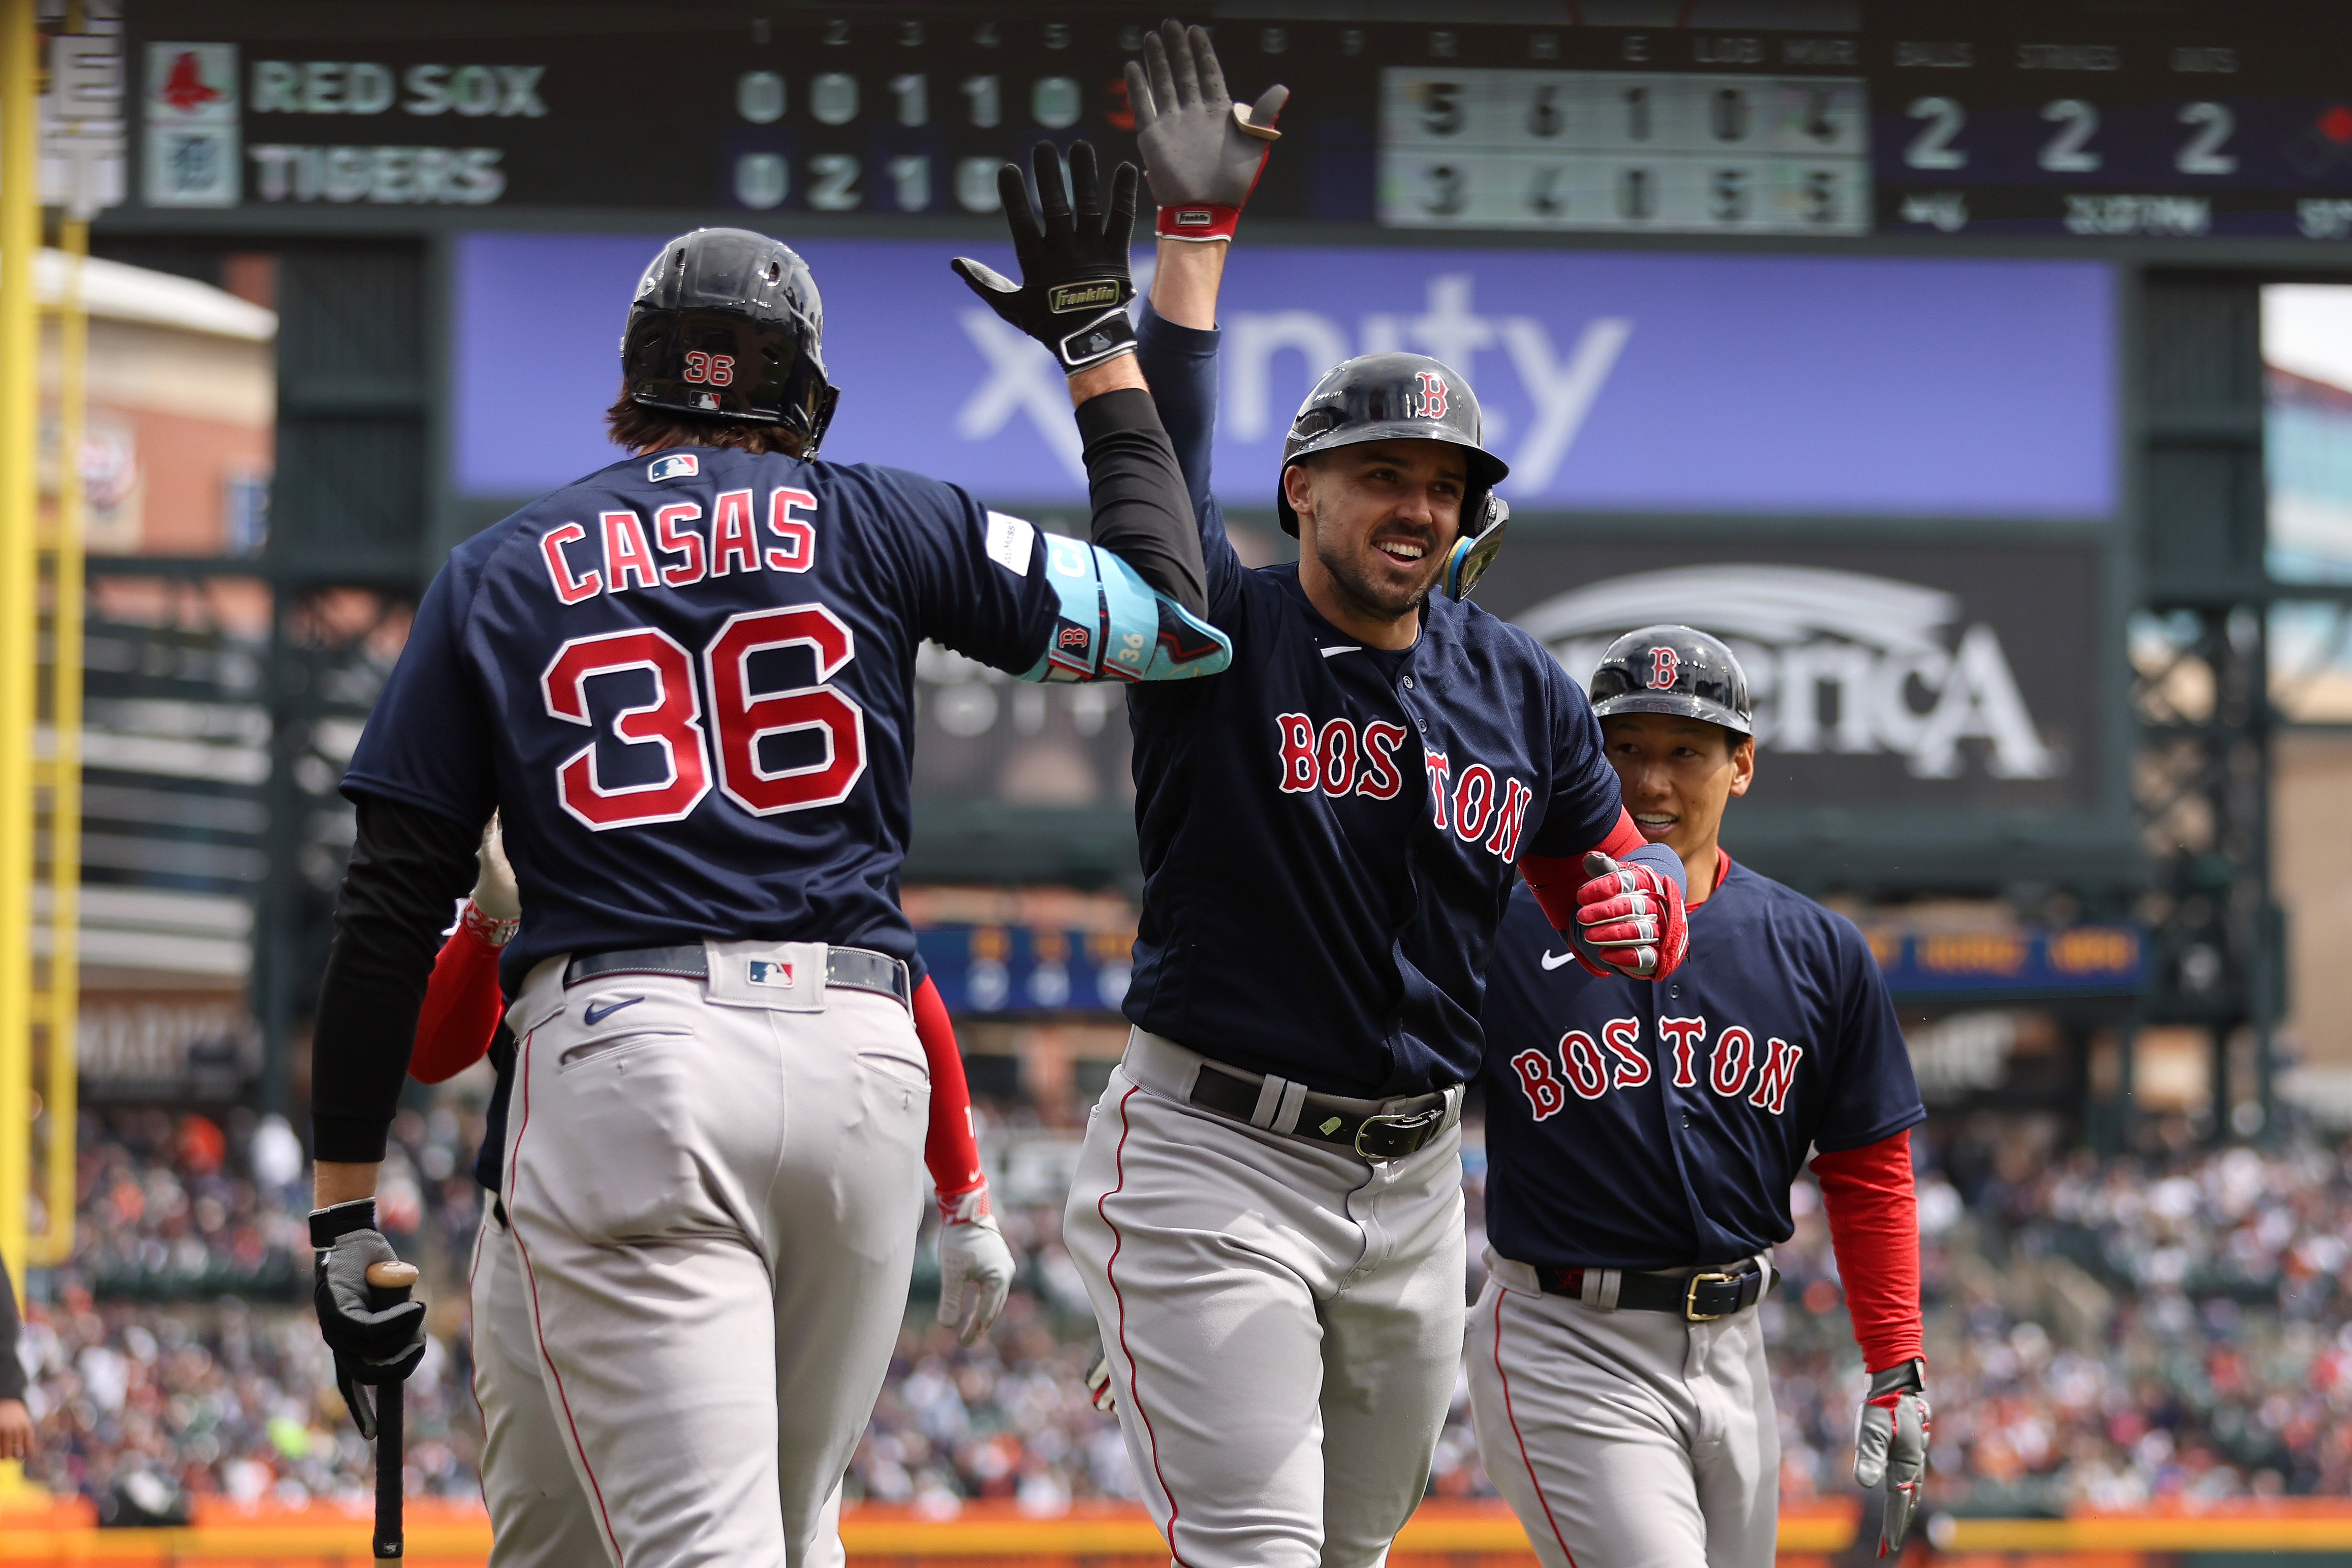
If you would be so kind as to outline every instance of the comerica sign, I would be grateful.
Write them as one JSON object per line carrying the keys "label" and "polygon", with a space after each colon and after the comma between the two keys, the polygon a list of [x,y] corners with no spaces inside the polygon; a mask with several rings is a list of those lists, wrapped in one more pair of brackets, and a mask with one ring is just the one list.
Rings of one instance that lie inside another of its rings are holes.
{"label": "comerica sign", "polygon": [[1996,779],[2053,779],[2067,771],[2070,760],[2039,732],[1996,628],[1966,622],[1958,595],[1936,588],[1862,573],[1775,564],[1724,563],[1614,577],[1548,599],[1515,616],[1516,622],[1546,643],[1580,684],[1588,679],[1607,641],[1625,629],[1657,621],[1686,621],[1725,637],[1738,656],[1751,683],[1759,745],[1785,754],[1900,755],[1912,777],[1951,779],[1970,764],[1962,742],[1981,741],[1981,768]]}
{"label": "comerica sign", "polygon": [[1718,529],[1715,534],[1637,538],[1643,528],[1624,521],[1512,538],[1503,568],[1481,583],[1479,603],[1539,638],[1580,684],[1611,638],[1642,626],[1670,621],[1706,630],[1731,644],[1750,679],[1759,743],[1758,782],[1732,813],[1735,825],[1829,806],[1849,813],[1926,812],[1948,827],[1973,815],[2095,809],[2105,797],[2106,668],[2096,606],[2105,577],[2101,545],[2089,541],[1999,541],[1968,532],[1895,538],[1870,530]]}

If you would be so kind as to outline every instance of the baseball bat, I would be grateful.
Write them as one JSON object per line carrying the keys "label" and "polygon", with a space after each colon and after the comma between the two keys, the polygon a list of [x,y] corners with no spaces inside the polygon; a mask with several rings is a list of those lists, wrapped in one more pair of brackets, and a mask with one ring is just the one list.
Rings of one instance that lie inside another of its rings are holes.
{"label": "baseball bat", "polygon": [[[375,1409],[377,1430],[375,1462],[376,1486],[373,1554],[377,1563],[399,1563],[404,1553],[403,1506],[404,1488],[404,1384],[398,1380],[378,1385]],[[406,1301],[420,1272],[415,1266],[395,1260],[372,1264],[365,1272],[373,1310],[382,1310]]]}

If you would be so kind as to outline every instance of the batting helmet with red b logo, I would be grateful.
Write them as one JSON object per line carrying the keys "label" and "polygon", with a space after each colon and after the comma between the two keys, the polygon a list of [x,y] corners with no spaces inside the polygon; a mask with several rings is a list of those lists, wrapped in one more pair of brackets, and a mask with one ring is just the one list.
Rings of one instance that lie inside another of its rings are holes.
{"label": "batting helmet with red b logo", "polygon": [[803,457],[816,454],[839,394],[826,380],[821,348],[824,312],[814,279],[802,258],[780,241],[740,228],[699,228],[669,241],[647,266],[635,290],[621,345],[625,383],[635,403],[730,423],[776,425],[802,437]]}
{"label": "batting helmet with red b logo", "polygon": [[1609,645],[1589,683],[1595,716],[1637,712],[1668,714],[1707,721],[1742,736],[1753,733],[1748,684],[1743,669],[1727,644],[1707,634],[1681,625],[1654,625],[1623,635]]}
{"label": "batting helmet with red b logo", "polygon": [[[1466,382],[1438,360],[1423,354],[1394,352],[1358,356],[1330,370],[1310,391],[1295,416],[1284,446],[1283,470],[1317,453],[1360,443],[1395,439],[1435,439],[1463,447],[1469,466],[1462,514],[1464,534],[1475,535],[1486,525],[1486,496],[1508,472],[1507,465],[1482,447],[1482,416],[1477,399]],[[1277,482],[1277,510],[1286,532],[1297,535],[1297,517]]]}

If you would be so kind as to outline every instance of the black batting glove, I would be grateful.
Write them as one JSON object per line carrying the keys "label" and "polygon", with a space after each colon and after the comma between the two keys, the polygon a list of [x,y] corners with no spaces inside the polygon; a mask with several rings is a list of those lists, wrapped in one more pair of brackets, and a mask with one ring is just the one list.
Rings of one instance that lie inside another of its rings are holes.
{"label": "black batting glove", "polygon": [[323,1336],[334,1356],[336,1381],[363,1439],[373,1441],[376,1426],[374,1412],[362,1387],[405,1381],[420,1363],[426,1346],[425,1303],[412,1300],[381,1310],[373,1307],[365,1272],[374,1263],[398,1260],[389,1240],[377,1231],[373,1199],[361,1199],[311,1212],[310,1224],[315,1257],[314,1300]]}
{"label": "black batting glove", "polygon": [[1114,171],[1108,210],[1102,203],[1097,158],[1091,144],[1080,140],[1069,151],[1069,184],[1066,192],[1059,157],[1051,142],[1037,142],[1032,160],[1044,218],[1042,225],[1032,208],[1020,170],[1009,162],[999,170],[1000,195],[1023,278],[1017,284],[977,260],[957,257],[953,268],[1000,317],[1050,349],[1066,375],[1134,350],[1134,333],[1125,308],[1136,297],[1129,267],[1129,247],[1137,204],[1138,176],[1134,165],[1122,163]]}

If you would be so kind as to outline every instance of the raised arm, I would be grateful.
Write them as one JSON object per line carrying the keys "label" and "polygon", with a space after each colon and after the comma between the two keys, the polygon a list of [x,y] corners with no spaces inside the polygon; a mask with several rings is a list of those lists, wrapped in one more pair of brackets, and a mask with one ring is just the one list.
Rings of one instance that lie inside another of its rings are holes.
{"label": "raised arm", "polygon": [[1023,678],[1038,680],[1169,679],[1218,672],[1231,661],[1230,639],[1208,623],[1202,543],[1172,447],[1133,358],[1136,337],[1125,308],[1135,296],[1128,260],[1138,182],[1131,164],[1116,170],[1105,205],[1093,147],[1082,141],[1071,148],[1066,190],[1055,148],[1041,142],[1032,154],[1043,222],[1014,164],[1000,170],[1000,194],[1023,274],[1018,283],[970,258],[956,258],[952,268],[993,310],[1053,352],[1068,379],[1082,437],[1093,509],[1091,546],[1048,535],[1041,542],[1059,611],[1044,653]]}
{"label": "raised arm", "polygon": [[1156,206],[1157,258],[1150,304],[1139,335],[1139,355],[1178,455],[1212,567],[1230,547],[1211,499],[1211,457],[1216,406],[1216,302],[1230,241],[1278,132],[1274,127],[1289,90],[1276,83],[1247,107],[1233,100],[1206,30],[1169,21],[1144,38],[1143,59],[1127,64],[1126,79],[1148,181]]}

